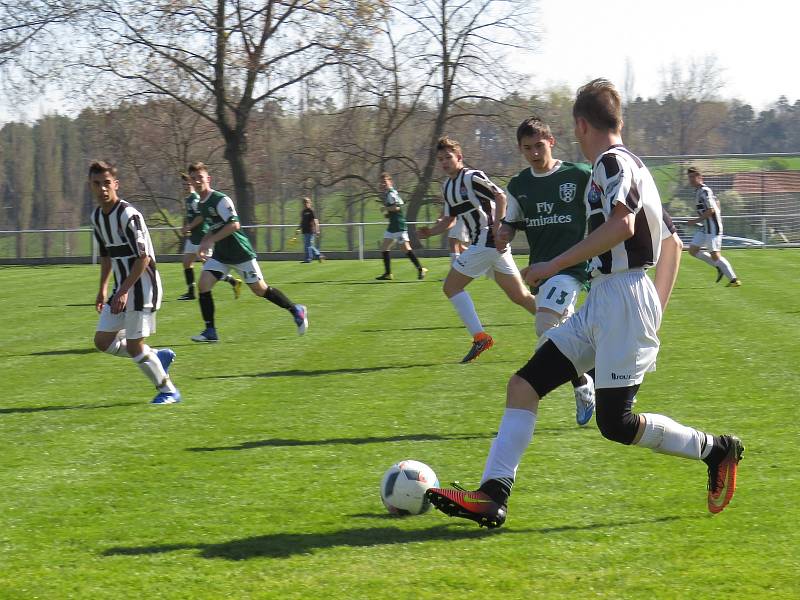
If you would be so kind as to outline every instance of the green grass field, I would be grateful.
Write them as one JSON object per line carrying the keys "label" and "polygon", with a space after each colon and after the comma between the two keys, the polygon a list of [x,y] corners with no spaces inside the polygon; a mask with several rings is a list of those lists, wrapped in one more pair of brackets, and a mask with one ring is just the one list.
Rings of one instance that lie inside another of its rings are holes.
{"label": "green grass field", "polygon": [[97,266],[0,268],[0,301],[5,319],[0,343],[3,371],[0,410],[0,598],[187,598],[442,598],[446,593],[468,598],[800,598],[797,375],[800,311],[799,250],[727,251],[745,286],[737,290],[713,284],[714,270],[687,255],[663,325],[659,369],[645,380],[636,410],[661,413],[705,430],[737,433],[747,445],[732,506],[716,517],[705,511],[705,465],[605,441],[593,425],[576,427],[571,389],[558,389],[542,403],[535,438],[520,468],[505,527],[492,532],[434,511],[406,519],[387,516],[378,495],[383,470],[400,459],[414,458],[432,465],[441,480],[476,484],[502,412],[507,377],[527,360],[535,344],[532,319],[485,279],[469,288],[496,346],[471,365],[459,365],[470,340],[440,289],[447,259],[429,259],[430,278],[418,283],[408,260],[396,258],[394,282],[374,282],[380,262],[329,261],[323,264],[263,263],[265,276],[291,298],[309,305],[310,331],[300,339],[288,314],[248,293],[236,301],[223,285],[216,290],[219,345],[196,345],[188,338],[202,329],[197,304],[173,301],[184,290],[180,264],[161,266],[167,294],[152,345],[173,347],[179,356],[171,371],[185,401],[175,406],[148,406],[154,392],[133,363],[92,351]]}

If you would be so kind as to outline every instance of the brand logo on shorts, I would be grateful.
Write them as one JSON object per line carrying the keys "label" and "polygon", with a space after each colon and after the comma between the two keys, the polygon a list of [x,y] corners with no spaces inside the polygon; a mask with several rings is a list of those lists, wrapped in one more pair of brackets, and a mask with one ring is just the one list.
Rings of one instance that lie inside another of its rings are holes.
{"label": "brand logo on shorts", "polygon": [[564,183],[559,186],[559,195],[561,200],[566,203],[570,203],[575,199],[577,190],[577,184],[569,182],[568,183]]}
{"label": "brand logo on shorts", "polygon": [[611,379],[614,380],[628,380],[633,379],[633,376],[629,374],[617,374],[613,372],[611,372]]}

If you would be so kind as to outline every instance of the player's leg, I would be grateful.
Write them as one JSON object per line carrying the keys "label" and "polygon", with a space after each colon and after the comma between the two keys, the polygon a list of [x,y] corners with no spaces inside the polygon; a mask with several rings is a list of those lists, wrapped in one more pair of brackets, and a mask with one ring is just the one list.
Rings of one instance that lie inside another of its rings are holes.
{"label": "player's leg", "polygon": [[721,278],[721,271],[715,263],[715,261],[707,250],[710,246],[708,244],[708,235],[701,231],[697,231],[694,235],[690,244],[688,252],[692,256],[715,268],[718,274],[717,281]]}
{"label": "player's leg", "polygon": [[426,494],[436,508],[449,515],[470,519],[491,528],[501,526],[505,520],[508,500],[522,456],[533,439],[540,398],[575,376],[575,368],[553,342],[547,341],[533,356],[508,382],[506,398],[506,407],[498,429],[498,433],[491,446],[478,490],[471,492],[461,489],[432,488]]}
{"label": "player's leg", "polygon": [[464,288],[484,271],[479,271],[481,259],[479,253],[467,251],[462,256],[462,260],[452,266],[443,284],[443,292],[449,300],[472,337],[472,344],[468,352],[460,362],[465,363],[473,361],[483,352],[493,346],[493,340],[489,334],[485,332],[477,313],[471,297]]}
{"label": "player's leg", "polygon": [[286,310],[290,313],[298,329],[298,335],[302,335],[308,330],[308,311],[305,305],[294,303],[282,292],[277,288],[266,283],[257,261],[254,259],[246,263],[242,263],[236,266],[242,275],[245,282],[255,295],[264,298],[277,306]]}
{"label": "player's leg", "polygon": [[536,314],[536,303],[535,299],[528,288],[520,277],[519,273],[513,274],[504,273],[496,270],[494,272],[494,279],[511,301],[522,307],[532,314]]}
{"label": "player's leg", "polygon": [[722,236],[715,236],[713,248],[711,256],[714,261],[719,275],[716,282],[719,282],[723,275],[728,278],[729,282],[727,286],[738,287],[741,285],[732,266],[728,260],[721,255],[721,241]]}
{"label": "player's leg", "polygon": [[205,324],[205,328],[203,332],[191,338],[193,341],[200,342],[214,343],[218,341],[218,336],[215,325],[215,308],[212,294],[212,290],[218,281],[228,275],[230,267],[210,257],[205,263],[201,275],[198,287],[199,293],[199,303],[201,314]]}
{"label": "player's leg", "polygon": [[182,262],[184,276],[187,287],[187,292],[179,297],[178,300],[193,300],[196,298],[195,289],[195,276],[193,268],[193,263],[196,259],[197,246],[186,240],[184,246],[184,252]]}
{"label": "player's leg", "polygon": [[428,270],[421,265],[410,244],[407,233],[404,231],[404,238],[402,241],[402,247],[407,256],[417,270],[418,274],[418,279],[423,280]]}
{"label": "player's leg", "polygon": [[384,273],[380,276],[376,277],[377,280],[389,280],[393,279],[391,268],[391,258],[390,251],[395,242],[394,234],[388,231],[384,233],[384,237],[381,249],[382,256],[384,267]]}
{"label": "player's leg", "polygon": [[176,354],[170,349],[157,350],[147,345],[146,339],[150,334],[155,332],[155,314],[132,311],[126,315],[126,329],[142,331],[143,337],[131,338],[127,340],[128,349],[132,359],[140,370],[151,381],[158,391],[151,403],[156,404],[171,404],[180,402],[181,394],[172,382],[168,372],[170,366]]}

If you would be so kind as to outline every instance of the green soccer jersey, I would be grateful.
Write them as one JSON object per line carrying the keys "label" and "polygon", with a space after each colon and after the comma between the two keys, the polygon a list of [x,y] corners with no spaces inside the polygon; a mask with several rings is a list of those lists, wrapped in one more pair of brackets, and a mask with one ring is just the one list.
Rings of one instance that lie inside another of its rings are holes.
{"label": "green soccer jersey", "polygon": [[[200,204],[205,223],[211,232],[215,233],[227,224],[239,221],[233,202],[229,197],[220,192],[212,190],[207,199]],[[246,262],[257,257],[248,238],[242,231],[239,230],[214,243],[213,258],[222,263],[230,265]]]}
{"label": "green soccer jersey", "polygon": [[395,189],[391,188],[387,190],[384,200],[384,207],[397,206],[401,210],[389,212],[389,220],[387,228],[388,232],[393,233],[402,232],[407,230],[406,221],[402,207],[404,203],[398,192]]}
{"label": "green soccer jersey", "polygon": [[[185,205],[186,223],[191,223],[197,217],[202,215],[200,204],[200,197],[196,192],[192,192],[184,200]],[[192,244],[198,245],[208,229],[205,219],[201,224],[192,229],[188,238]]]}
{"label": "green soccer jersey", "polygon": [[[591,165],[580,163],[560,162],[554,169],[546,174],[535,174],[531,168],[525,169],[510,180],[508,186],[508,206],[504,221],[520,229],[525,229],[530,249],[529,264],[550,260],[581,241],[585,237],[586,223],[586,211],[584,201],[584,193],[591,176]],[[569,275],[582,282],[587,281],[587,262],[582,262],[559,272]]]}

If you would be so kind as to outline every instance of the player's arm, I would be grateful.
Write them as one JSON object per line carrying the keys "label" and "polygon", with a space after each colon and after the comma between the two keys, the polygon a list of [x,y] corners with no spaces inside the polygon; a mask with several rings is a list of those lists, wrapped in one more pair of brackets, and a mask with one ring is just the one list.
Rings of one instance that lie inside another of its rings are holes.
{"label": "player's arm", "polygon": [[524,280],[533,287],[562,270],[604,253],[633,236],[635,224],[635,216],[624,202],[617,202],[614,206],[608,220],[596,229],[587,237],[561,254],[549,261],[534,264],[530,266]]}
{"label": "player's arm", "polygon": [[423,239],[439,234],[443,233],[451,228],[455,223],[457,218],[449,215],[443,214],[432,226],[428,227],[427,226],[419,227],[417,231],[419,237]]}
{"label": "player's arm", "polygon": [[659,259],[655,267],[655,273],[654,282],[655,286],[663,312],[666,308],[677,277],[680,262],[682,253],[683,244],[676,232],[672,233],[669,237],[662,239]]}
{"label": "player's arm", "polygon": [[198,215],[191,221],[187,223],[185,218],[184,221],[185,223],[181,231],[184,236],[189,235],[193,229],[201,225],[204,219],[202,215]]}
{"label": "player's arm", "polygon": [[500,222],[496,235],[497,243],[503,247],[512,241],[518,229],[524,228],[524,217],[519,203],[510,191],[505,194],[506,209],[504,217]]}
{"label": "player's arm", "polygon": [[112,314],[116,314],[123,311],[126,305],[129,291],[140,278],[147,268],[151,260],[149,256],[145,255],[139,257],[135,260],[128,276],[120,285],[113,296],[109,301]]}
{"label": "player's arm", "polygon": [[100,275],[99,286],[95,306],[97,311],[101,312],[106,301],[108,286],[112,270],[111,258],[107,255],[100,257]]}
{"label": "player's arm", "polygon": [[202,239],[198,249],[198,255],[202,258],[206,257],[210,249],[212,249],[215,243],[229,236],[240,229],[240,224],[238,220],[228,222],[222,227],[215,232],[208,232]]}
{"label": "player's arm", "polygon": [[699,213],[697,217],[687,220],[687,225],[691,225],[701,223],[706,220],[712,217],[715,213],[713,206]]}

